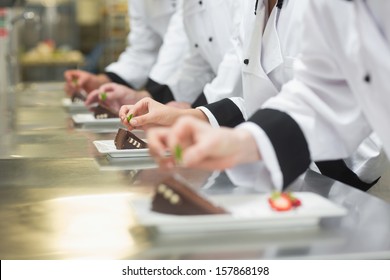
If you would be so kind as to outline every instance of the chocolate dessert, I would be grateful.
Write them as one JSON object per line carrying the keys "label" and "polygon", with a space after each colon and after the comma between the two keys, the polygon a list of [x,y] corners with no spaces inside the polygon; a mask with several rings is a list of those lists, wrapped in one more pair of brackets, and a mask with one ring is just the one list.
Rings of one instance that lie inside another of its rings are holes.
{"label": "chocolate dessert", "polygon": [[118,118],[118,112],[116,112],[107,107],[106,107],[102,105],[98,105],[97,107],[93,109],[95,118],[98,119],[116,118]]}
{"label": "chocolate dessert", "polygon": [[86,96],[80,92],[79,93],[78,91],[73,93],[71,99],[72,103],[84,103],[85,99],[86,101]]}
{"label": "chocolate dessert", "polygon": [[152,211],[166,214],[179,215],[199,215],[222,214],[229,214],[226,210],[220,207],[214,205],[209,201],[183,183],[172,177],[170,177],[159,184],[156,188],[152,203]]}
{"label": "chocolate dessert", "polygon": [[129,131],[120,128],[118,131],[114,141],[115,145],[118,150],[127,149],[142,149],[147,148],[147,143],[146,143],[135,135]]}

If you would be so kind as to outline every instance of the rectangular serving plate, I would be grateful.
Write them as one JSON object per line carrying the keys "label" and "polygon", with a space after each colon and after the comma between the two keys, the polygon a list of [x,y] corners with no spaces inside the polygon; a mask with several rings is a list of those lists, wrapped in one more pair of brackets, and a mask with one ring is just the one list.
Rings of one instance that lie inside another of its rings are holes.
{"label": "rectangular serving plate", "polygon": [[320,219],[327,217],[338,217],[346,215],[346,210],[327,199],[314,193],[304,192],[293,193],[298,198],[302,201],[302,205],[296,209],[284,212],[279,212],[272,210],[267,201],[270,194],[244,194],[214,195],[208,197],[210,201],[228,210],[231,214],[211,215],[199,215],[183,216],[163,214],[155,212],[151,210],[151,198],[138,198],[131,201],[132,206],[140,224],[146,227],[154,227],[159,231],[157,232],[175,234],[174,233],[196,232],[231,231],[247,230],[270,229],[284,228],[287,230],[292,227],[309,227],[318,226]]}

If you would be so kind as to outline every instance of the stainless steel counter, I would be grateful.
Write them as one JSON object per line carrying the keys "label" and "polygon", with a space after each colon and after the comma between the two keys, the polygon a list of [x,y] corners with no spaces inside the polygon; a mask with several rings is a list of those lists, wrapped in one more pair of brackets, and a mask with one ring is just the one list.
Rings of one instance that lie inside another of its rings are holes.
{"label": "stainless steel counter", "polygon": [[[379,199],[328,179],[313,172],[308,172],[289,188],[295,191],[310,191],[318,193],[348,209],[348,215],[342,218],[330,218],[321,220],[320,227],[306,229],[294,229],[271,231],[248,231],[177,235],[160,235],[154,231],[140,227],[135,219],[129,202],[132,197],[150,195],[152,185],[168,174],[156,169],[135,170],[125,162],[113,163],[98,153],[92,143],[93,140],[113,139],[115,133],[102,133],[80,129],[74,126],[68,113],[62,108],[61,100],[64,96],[60,85],[50,84],[28,87],[18,92],[16,98],[15,125],[0,136],[0,259],[212,259],[265,259],[308,258],[320,259],[327,258],[337,259],[346,258],[390,258],[390,205]],[[210,173],[197,170],[177,169],[179,173],[196,187],[200,187],[209,179]],[[207,191],[210,192],[226,193],[239,191],[222,172]],[[145,159],[145,166],[153,165],[152,161]]]}

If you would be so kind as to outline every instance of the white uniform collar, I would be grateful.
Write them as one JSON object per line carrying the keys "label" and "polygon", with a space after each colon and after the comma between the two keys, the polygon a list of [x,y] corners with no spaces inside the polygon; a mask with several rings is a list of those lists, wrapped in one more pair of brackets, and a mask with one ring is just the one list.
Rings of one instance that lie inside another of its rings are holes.
{"label": "white uniform collar", "polygon": [[[280,9],[282,8],[284,1],[285,0],[278,0],[276,6],[277,7]],[[256,0],[255,3],[255,10],[254,8],[255,12],[254,11],[255,15],[257,13],[258,5],[259,0]],[[266,4],[267,9],[268,8],[268,4]],[[269,2],[267,1],[266,1],[267,3]]]}

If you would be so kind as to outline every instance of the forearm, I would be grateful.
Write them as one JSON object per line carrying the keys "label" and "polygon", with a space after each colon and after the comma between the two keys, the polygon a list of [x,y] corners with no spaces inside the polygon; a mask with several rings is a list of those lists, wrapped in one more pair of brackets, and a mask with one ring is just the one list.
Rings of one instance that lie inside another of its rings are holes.
{"label": "forearm", "polygon": [[198,109],[187,109],[183,110],[180,110],[179,118],[181,116],[192,116],[199,120],[203,121],[208,122],[208,118],[207,117],[203,111]]}
{"label": "forearm", "polygon": [[236,140],[236,145],[240,148],[236,149],[240,152],[236,154],[236,165],[256,162],[263,159],[262,158],[261,153],[259,149],[256,141],[254,138],[253,134],[248,131],[244,129],[239,129],[239,128],[235,130]]}
{"label": "forearm", "polygon": [[112,80],[105,74],[99,74],[95,77],[97,77],[97,81],[99,85],[100,86],[104,84],[112,82]]}

